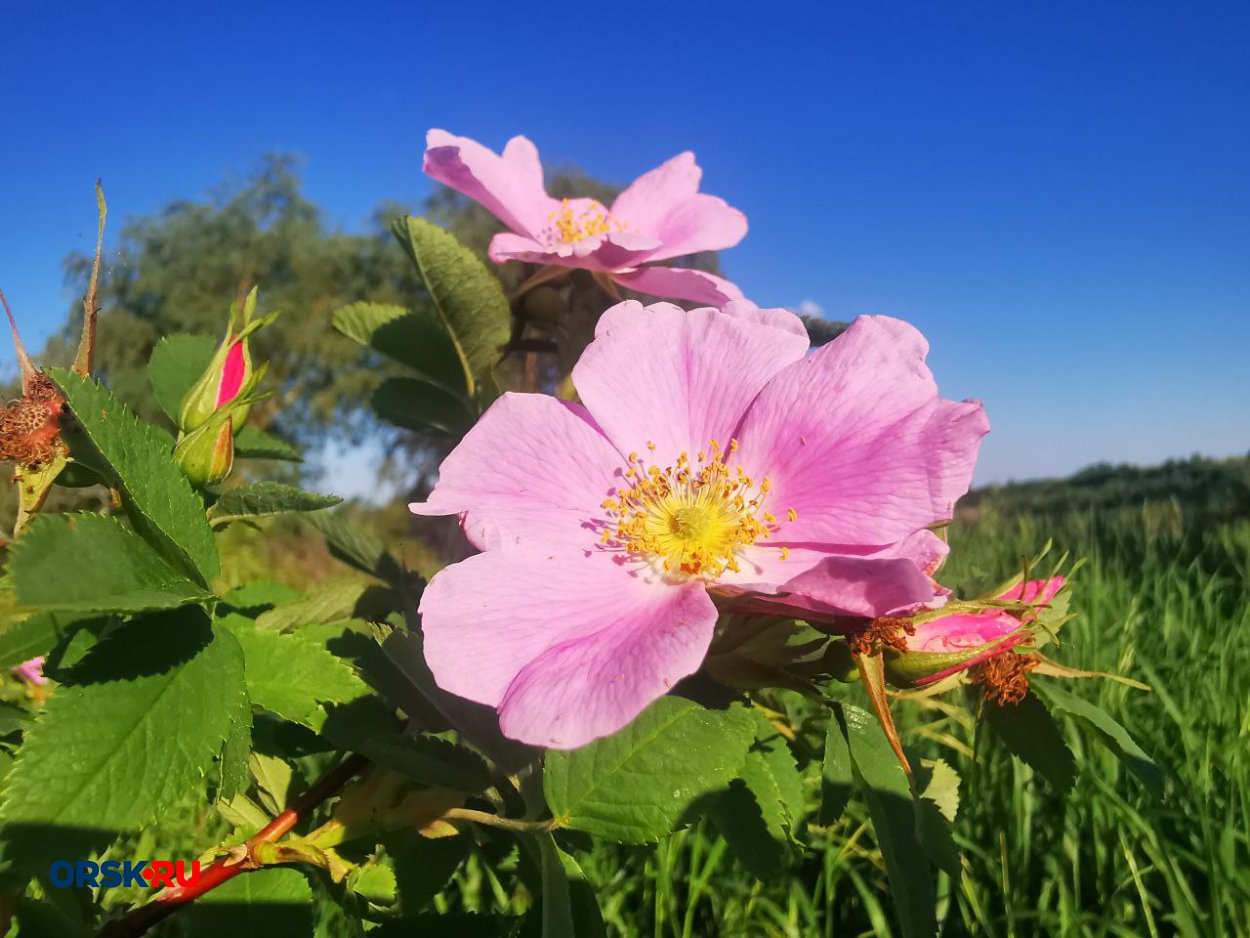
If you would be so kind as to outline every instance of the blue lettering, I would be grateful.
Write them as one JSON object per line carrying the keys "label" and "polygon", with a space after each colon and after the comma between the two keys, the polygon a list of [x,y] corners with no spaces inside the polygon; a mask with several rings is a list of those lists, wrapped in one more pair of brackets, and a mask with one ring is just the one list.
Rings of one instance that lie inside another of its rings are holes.
{"label": "blue lettering", "polygon": [[101,886],[107,888],[114,888],[121,885],[122,879],[120,870],[121,866],[120,862],[116,860],[109,860],[101,864]]}
{"label": "blue lettering", "polygon": [[134,887],[145,888],[149,885],[142,874],[147,865],[148,861],[140,861],[137,863],[130,861],[125,861],[123,865],[123,879],[122,886],[126,888]]}
{"label": "blue lettering", "polygon": [[95,887],[98,885],[96,879],[99,868],[95,862],[89,861],[79,861],[77,864],[77,870],[76,885],[80,887],[90,886]]}
{"label": "blue lettering", "polygon": [[68,861],[54,861],[51,865],[49,872],[50,881],[53,886],[62,888],[70,886],[73,882],[74,872],[73,864]]}

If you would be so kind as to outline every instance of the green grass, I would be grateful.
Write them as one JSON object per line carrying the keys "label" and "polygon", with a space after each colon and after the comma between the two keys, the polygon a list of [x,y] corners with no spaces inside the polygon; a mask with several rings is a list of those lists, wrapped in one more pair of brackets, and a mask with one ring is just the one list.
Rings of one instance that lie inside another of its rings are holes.
{"label": "green grass", "polygon": [[[958,524],[951,535],[954,549],[944,580],[972,591],[1003,579],[1048,539],[1088,561],[1075,580],[1073,606],[1081,615],[1065,627],[1057,657],[1070,666],[1123,673],[1153,685],[1149,694],[1104,679],[1066,682],[1070,690],[1097,703],[1126,726],[1167,774],[1164,795],[1155,798],[1087,733],[1065,724],[1081,773],[1066,799],[978,731],[968,700],[956,692],[937,700],[903,701],[898,708],[907,744],[926,758],[943,757],[964,776],[956,834],[966,862],[962,882],[940,881],[942,935],[1137,935],[1250,936],[1250,523],[1187,531],[1180,518],[1162,526],[1154,514],[1128,510],[1062,517],[1042,528],[1027,519],[1003,519],[984,509],[977,521]],[[611,929],[620,935],[895,935],[881,862],[862,808],[853,803],[845,818],[827,831],[809,825],[804,838],[810,844],[783,878],[759,883],[738,866],[708,821],[679,834],[654,851],[601,847],[582,858]],[[458,879],[458,900],[485,910],[499,907],[471,867]],[[800,723],[807,710],[787,702]]]}

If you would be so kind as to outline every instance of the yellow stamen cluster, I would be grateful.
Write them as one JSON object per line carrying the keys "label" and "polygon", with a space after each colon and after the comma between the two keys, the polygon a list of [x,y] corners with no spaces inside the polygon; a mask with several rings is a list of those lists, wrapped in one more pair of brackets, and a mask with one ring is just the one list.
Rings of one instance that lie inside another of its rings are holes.
{"label": "yellow stamen cluster", "polygon": [[[735,439],[725,451],[714,438],[704,452],[698,452],[693,461],[685,451],[678,456],[676,464],[665,468],[645,465],[636,452],[629,454],[625,477],[631,486],[603,503],[611,519],[602,536],[602,544],[657,561],[666,573],[714,579],[726,571],[739,572],[737,552],[742,547],[769,537],[778,525],[775,517],[761,509],[772,485],[767,476],[757,483],[741,466],[729,467],[725,460],[739,448]],[[654,443],[647,442],[648,450],[655,451]]]}
{"label": "yellow stamen cluster", "polygon": [[589,238],[600,237],[613,231],[624,232],[627,227],[625,223],[617,221],[609,213],[596,203],[594,207],[575,212],[568,199],[564,199],[560,211],[551,213],[548,218],[552,225],[555,239],[561,244],[573,244]]}

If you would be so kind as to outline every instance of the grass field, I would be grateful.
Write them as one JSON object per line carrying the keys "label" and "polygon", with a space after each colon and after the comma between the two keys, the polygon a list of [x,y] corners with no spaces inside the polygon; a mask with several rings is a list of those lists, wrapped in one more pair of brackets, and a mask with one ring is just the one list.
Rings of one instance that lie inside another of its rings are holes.
{"label": "grass field", "polygon": [[[1004,578],[1048,539],[1088,561],[1075,580],[1073,606],[1081,616],[1065,627],[1057,657],[1070,666],[1123,673],[1153,685],[1150,694],[1105,680],[1082,680],[1069,688],[1097,702],[1127,727],[1166,772],[1165,794],[1155,798],[1085,733],[1068,724],[1067,735],[1082,771],[1066,799],[990,740],[978,738],[972,714],[957,692],[937,703],[907,702],[899,706],[907,744],[925,757],[942,757],[964,776],[956,831],[966,864],[962,882],[940,881],[942,935],[1137,935],[1250,936],[1250,523],[1188,530],[1178,512],[1126,510],[1070,515],[1040,526],[1026,518],[1003,518],[985,508],[975,522],[960,522],[952,532],[953,558],[944,579],[973,591]],[[828,831],[809,825],[804,838],[814,847],[797,856],[786,876],[760,883],[739,867],[708,821],[679,834],[656,851],[601,848],[583,859],[611,929],[622,935],[894,935],[881,861],[862,807],[853,802],[846,816]],[[440,905],[495,912],[517,905],[472,863]]]}

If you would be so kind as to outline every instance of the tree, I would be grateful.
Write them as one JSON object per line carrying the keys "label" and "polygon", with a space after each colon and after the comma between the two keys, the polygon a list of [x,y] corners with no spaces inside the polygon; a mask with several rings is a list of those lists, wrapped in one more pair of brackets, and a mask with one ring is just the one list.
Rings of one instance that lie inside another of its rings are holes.
{"label": "tree", "polygon": [[[409,265],[379,223],[370,234],[356,235],[328,229],[320,209],[302,194],[296,158],[270,155],[241,186],[221,187],[205,201],[175,201],[151,216],[132,219],[124,226],[114,261],[105,267],[98,351],[99,372],[117,393],[147,419],[161,419],[147,381],[146,364],[154,345],[164,336],[180,332],[220,333],[232,300],[255,284],[260,286],[261,311],[283,310],[282,318],[255,339],[256,359],[270,361],[269,387],[278,391],[280,406],[260,407],[252,420],[302,444],[316,444],[332,432],[358,436],[368,429],[366,400],[374,378],[360,349],[345,341],[330,327],[330,312],[342,305],[365,297],[382,302],[404,302],[413,292]],[[72,349],[77,312],[72,310],[65,327],[51,340],[41,360],[52,364],[66,359]],[[85,282],[91,259],[75,253],[65,260],[68,281]]]}

